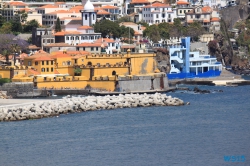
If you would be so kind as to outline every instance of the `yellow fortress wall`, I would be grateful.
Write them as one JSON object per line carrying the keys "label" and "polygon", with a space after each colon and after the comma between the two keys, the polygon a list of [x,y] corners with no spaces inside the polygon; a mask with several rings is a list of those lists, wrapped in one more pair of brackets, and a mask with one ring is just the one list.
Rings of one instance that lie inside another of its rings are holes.
{"label": "yellow fortress wall", "polygon": [[[73,88],[81,89],[87,86],[98,89],[104,89],[114,91],[120,80],[117,78],[121,78],[127,80],[134,80],[137,78],[144,78],[143,75],[148,76],[150,82],[146,83],[149,85],[151,84],[152,72],[153,74],[156,69],[155,53],[139,53],[131,54],[129,49],[128,52],[124,54],[115,54],[111,55],[107,54],[78,54],[70,55],[70,52],[62,52],[54,54],[42,53],[28,57],[24,59],[24,64],[30,67],[33,72],[28,72],[24,77],[17,76],[13,81],[22,81],[19,79],[27,80],[27,76],[34,79],[34,85],[38,88],[55,88],[57,89],[66,88],[75,89]],[[80,75],[75,73],[76,69],[80,69],[81,72]],[[136,75],[141,77],[135,77]]]}

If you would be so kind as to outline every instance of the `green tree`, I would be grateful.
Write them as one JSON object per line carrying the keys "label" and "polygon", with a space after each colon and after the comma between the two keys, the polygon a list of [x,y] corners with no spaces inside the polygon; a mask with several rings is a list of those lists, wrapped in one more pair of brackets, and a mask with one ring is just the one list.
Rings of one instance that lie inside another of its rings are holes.
{"label": "green tree", "polygon": [[117,23],[126,22],[131,22],[131,20],[129,16],[122,16],[124,17],[120,17],[117,21]]}
{"label": "green tree", "polygon": [[75,76],[80,76],[82,72],[82,71],[83,70],[78,67],[74,69],[74,72]]}
{"label": "green tree", "polygon": [[140,25],[139,24],[142,26],[147,27],[145,28],[149,27],[149,24],[144,21],[141,21],[136,24]]}
{"label": "green tree", "polygon": [[117,22],[113,22],[109,20],[105,20],[107,19],[100,21],[101,22],[96,22],[96,24],[94,26],[94,31],[98,33],[101,33],[102,37],[111,37],[111,36],[115,38],[121,37],[120,36],[120,27],[118,23]]}
{"label": "green tree", "polygon": [[161,38],[160,34],[160,30],[158,26],[154,24],[150,26],[143,31],[143,36],[147,37],[155,43],[159,43],[158,42]]}
{"label": "green tree", "polygon": [[123,26],[121,26],[120,29],[120,37],[123,37],[124,38],[124,42],[129,43],[133,43],[132,38],[134,35],[134,30],[131,28]]}
{"label": "green tree", "polygon": [[3,34],[8,34],[12,33],[12,26],[11,22],[5,22],[0,29],[0,33]]}
{"label": "green tree", "polygon": [[2,25],[6,22],[5,18],[1,15],[0,16],[0,27],[2,27]]}
{"label": "green tree", "polygon": [[37,28],[41,26],[39,24],[34,18],[33,20],[26,22],[27,23],[23,25],[23,32],[26,33],[31,33],[33,28]]}
{"label": "green tree", "polygon": [[55,32],[61,32],[61,26],[59,17],[57,17],[57,19],[55,27]]}
{"label": "green tree", "polygon": [[12,25],[11,28],[12,33],[17,35],[18,34],[22,32],[22,26],[19,20],[12,20],[10,21]]}
{"label": "green tree", "polygon": [[185,34],[186,36],[190,36],[192,41],[198,41],[200,35],[204,34],[205,30],[201,25],[201,24],[197,22],[192,22],[194,23],[189,24],[186,29]]}
{"label": "green tree", "polygon": [[165,41],[170,38],[170,34],[169,31],[171,27],[172,26],[168,23],[164,22],[165,23],[161,23],[158,25],[161,38]]}

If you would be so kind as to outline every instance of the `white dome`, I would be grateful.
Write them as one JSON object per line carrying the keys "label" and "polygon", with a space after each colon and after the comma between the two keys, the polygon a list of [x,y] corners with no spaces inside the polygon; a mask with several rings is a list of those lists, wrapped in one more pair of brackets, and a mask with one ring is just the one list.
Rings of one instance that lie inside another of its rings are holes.
{"label": "white dome", "polygon": [[88,0],[86,4],[84,6],[84,10],[87,11],[94,11],[94,7],[92,3],[91,4],[90,0]]}

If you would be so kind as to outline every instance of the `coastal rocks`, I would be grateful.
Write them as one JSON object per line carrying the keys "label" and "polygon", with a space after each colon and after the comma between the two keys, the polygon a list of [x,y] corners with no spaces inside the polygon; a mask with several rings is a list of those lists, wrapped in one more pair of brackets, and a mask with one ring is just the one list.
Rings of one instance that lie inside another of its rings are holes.
{"label": "coastal rocks", "polygon": [[0,108],[0,121],[13,121],[18,120],[39,119],[45,117],[57,116],[61,114],[65,114],[72,113],[98,110],[107,109],[124,108],[137,107],[160,106],[177,106],[184,105],[183,101],[177,98],[158,93],[152,94],[145,94],[147,93],[141,95],[137,94],[128,94],[116,96],[97,96],[77,97],[73,97],[67,96],[62,99],[54,101],[50,101],[40,102],[35,103],[13,108]]}
{"label": "coastal rocks", "polygon": [[9,99],[13,97],[7,95],[7,91],[0,91],[0,99]]}
{"label": "coastal rocks", "polygon": [[202,93],[200,94],[209,93],[211,92],[208,90],[202,90],[196,87],[195,87],[193,91],[196,93]]}

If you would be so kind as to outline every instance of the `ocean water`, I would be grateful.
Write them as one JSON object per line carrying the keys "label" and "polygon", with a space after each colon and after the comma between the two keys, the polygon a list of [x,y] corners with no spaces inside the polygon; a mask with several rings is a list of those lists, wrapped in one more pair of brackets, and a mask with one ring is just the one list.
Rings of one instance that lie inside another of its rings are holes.
{"label": "ocean water", "polygon": [[[182,166],[186,165],[195,166],[200,166],[207,165],[211,166],[234,165],[250,165],[250,86],[229,87],[209,86],[197,86],[201,89],[212,90],[223,90],[223,92],[217,92],[206,94],[200,94],[177,92],[167,94],[191,103],[189,105],[173,107],[171,106],[162,107],[130,108],[110,110],[104,110],[63,115],[59,117],[13,122],[4,122],[0,123],[0,166],[77,166],[81,165],[88,166],[164,166],[169,165]],[[240,160],[233,160],[225,161],[225,156],[229,156],[240,157]],[[192,88],[195,86],[188,86]]]}

